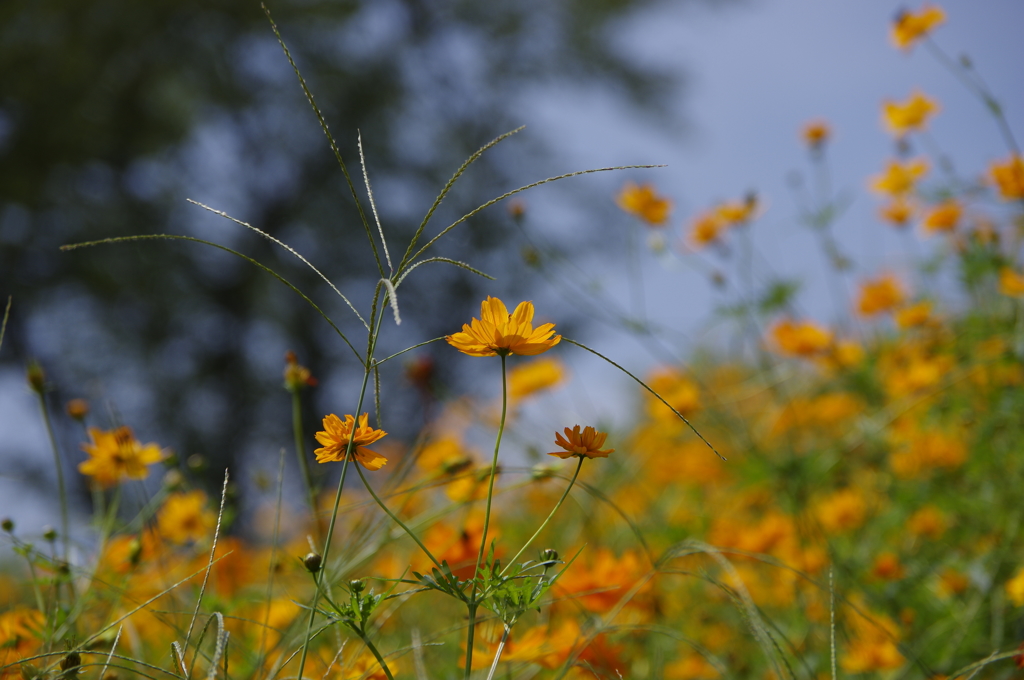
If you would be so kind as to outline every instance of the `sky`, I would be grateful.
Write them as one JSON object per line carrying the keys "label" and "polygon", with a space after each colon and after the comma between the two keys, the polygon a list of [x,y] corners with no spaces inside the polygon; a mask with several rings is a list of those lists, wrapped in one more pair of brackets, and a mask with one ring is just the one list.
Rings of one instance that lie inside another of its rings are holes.
{"label": "sky", "polygon": [[[700,259],[653,253],[644,235],[614,204],[614,196],[626,179],[652,182],[676,204],[664,242],[672,249],[694,214],[720,200],[741,198],[748,190],[757,191],[765,210],[750,230],[756,252],[754,277],[784,276],[805,281],[797,306],[808,317],[832,324],[849,315],[836,307],[814,239],[798,219],[798,208],[786,179],[811,169],[798,132],[810,119],[825,119],[835,132],[827,150],[832,186],[852,199],[834,231],[843,251],[856,262],[850,284],[884,270],[897,271],[911,286],[920,285],[907,263],[907,252],[923,253],[942,247],[942,242],[898,234],[875,218],[878,202],[867,189],[868,177],[879,172],[893,152],[892,140],[879,123],[882,101],[904,99],[917,87],[943,107],[929,128],[936,144],[950,157],[963,177],[978,177],[991,161],[1008,156],[1007,148],[982,104],[921,46],[905,54],[891,46],[887,26],[902,4],[890,1],[752,0],[717,10],[667,2],[633,18],[607,37],[626,56],[652,68],[687,75],[689,85],[670,106],[670,125],[617,99],[563,83],[543,85],[521,93],[517,112],[528,132],[547,142],[562,171],[625,164],[666,164],[664,168],[589,176],[582,180],[605,191],[607,220],[639,233],[639,269],[643,272],[645,305],[652,319],[677,330],[685,340],[671,345],[682,353],[715,343],[713,307],[726,300],[708,284],[707,267],[730,268],[711,257]],[[1024,4],[1017,0],[953,0],[942,3],[949,20],[934,32],[935,41],[952,56],[967,53],[1006,111],[1011,127],[1024,138],[1024,95],[1018,65],[1024,62]],[[623,375],[580,351],[560,351],[574,377],[568,386],[528,408],[523,420],[547,423],[554,411],[570,422],[623,424],[638,392]],[[527,193],[528,227],[566,245],[599,234],[555,191]],[[47,441],[37,405],[20,372],[0,373],[0,411],[19,426],[4,436],[13,444]],[[595,325],[584,329],[582,339],[641,376],[661,359],[633,337]],[[627,305],[631,299],[627,259],[618,241],[576,263],[603,283],[603,293]],[[24,494],[15,477],[0,476],[0,514],[34,525],[58,522],[56,501]],[[538,289],[535,296],[539,316],[561,304],[557,291]]]}

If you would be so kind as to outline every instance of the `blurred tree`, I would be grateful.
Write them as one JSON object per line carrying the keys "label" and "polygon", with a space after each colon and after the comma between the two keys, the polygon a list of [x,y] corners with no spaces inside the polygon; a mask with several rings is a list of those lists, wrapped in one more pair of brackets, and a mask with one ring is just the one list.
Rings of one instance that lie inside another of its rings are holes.
{"label": "blurred tree", "polygon": [[[216,470],[256,447],[272,452],[288,444],[287,394],[279,389],[284,349],[293,349],[321,380],[316,413],[353,409],[342,388],[359,369],[312,309],[263,272],[220,251],[179,242],[121,244],[68,253],[58,251],[61,244],[139,233],[180,233],[225,243],[282,272],[341,322],[351,317],[311,273],[267,241],[184,201],[191,197],[252,223],[306,253],[350,298],[364,300],[375,277],[366,239],[334,159],[258,3],[246,0],[8,0],[0,5],[0,292],[15,299],[3,361],[23,366],[27,355],[39,356],[68,396],[91,396],[103,425],[121,419],[184,455],[203,452]],[[639,68],[611,46],[615,22],[654,4],[656,0],[523,0],[515,2],[440,0],[276,0],[268,4],[356,176],[355,131],[361,127],[371,176],[392,248],[404,243],[440,187],[470,152],[514,125],[506,113],[529,84],[564,79],[621,92],[648,110],[658,110],[680,83],[666,75]],[[403,295],[405,337],[436,337],[459,327],[478,298],[470,273],[438,266]],[[523,156],[521,141],[513,153],[496,148],[465,176],[429,230],[524,179],[514,159]],[[443,246],[444,254],[480,264],[496,274],[512,257],[501,250],[503,213],[482,214]],[[400,417],[383,424],[401,432],[416,401],[398,399]]]}

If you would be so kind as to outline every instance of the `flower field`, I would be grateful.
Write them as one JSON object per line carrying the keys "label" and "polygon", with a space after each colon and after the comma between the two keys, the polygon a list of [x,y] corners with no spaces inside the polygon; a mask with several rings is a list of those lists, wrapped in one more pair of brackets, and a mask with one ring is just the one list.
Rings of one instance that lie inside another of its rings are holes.
{"label": "flower field", "polygon": [[[671,194],[656,184],[625,181],[608,202],[662,256],[705,267],[734,302],[727,311],[734,350],[701,351],[686,365],[663,365],[641,376],[598,344],[571,339],[546,309],[489,296],[444,338],[406,337],[407,350],[385,357],[376,350],[383,327],[401,325],[402,284],[426,261],[478,270],[443,256],[443,237],[473,215],[539,183],[504,194],[442,229],[428,222],[471,162],[508,136],[497,137],[454,173],[409,244],[391,244],[370,200],[363,225],[380,278],[366,301],[341,297],[366,334],[353,337],[316,307],[361,371],[362,385],[331,413],[317,413],[318,432],[302,431],[316,377],[290,352],[282,364],[295,440],[261,490],[255,533],[233,531],[238,512],[229,489],[237,471],[225,470],[221,494],[208,494],[198,480],[202,461],[183,457],[77,400],[54,405],[43,367],[29,365],[26,379],[42,405],[58,472],[65,458],[92,494],[89,540],[70,540],[67,479],[58,477],[62,524],[46,529],[3,522],[0,550],[0,678],[375,678],[615,678],[811,680],[856,676],[930,680],[1024,678],[1024,209],[1024,157],[996,98],[968,62],[949,59],[933,35],[947,19],[939,7],[927,5],[894,18],[889,28],[894,49],[941,60],[983,105],[978,124],[998,127],[1007,149],[986,167],[958,170],[920,141],[942,106],[920,91],[882,105],[880,116],[893,141],[894,156],[862,184],[882,223],[932,247],[937,256],[910,271],[859,271],[834,324],[800,315],[791,290],[751,278],[751,232],[768,207],[755,192],[677,219]],[[629,427],[612,429],[598,421],[541,423],[530,407],[554,388],[574,389],[564,356],[570,352],[612,364],[636,393]],[[388,434],[389,403],[379,389],[381,365],[402,361],[408,383],[431,401],[430,419],[411,442]],[[469,356],[501,400],[435,392],[424,345]],[[821,190],[798,217],[817,236],[833,282],[847,281],[854,265],[833,236],[842,198]],[[827,176],[831,126],[815,119],[800,133],[813,178]],[[81,450],[60,450],[50,421],[61,417],[80,427]],[[286,456],[301,472],[300,498],[284,498]],[[68,250],[138,239],[198,239],[145,235],[64,246]],[[299,79],[335,152],[337,147],[301,74]],[[521,219],[523,206],[510,200],[510,219]],[[635,332],[656,337],[657,330],[636,322]],[[314,308],[313,291],[296,291]],[[943,272],[957,290],[936,283]]]}

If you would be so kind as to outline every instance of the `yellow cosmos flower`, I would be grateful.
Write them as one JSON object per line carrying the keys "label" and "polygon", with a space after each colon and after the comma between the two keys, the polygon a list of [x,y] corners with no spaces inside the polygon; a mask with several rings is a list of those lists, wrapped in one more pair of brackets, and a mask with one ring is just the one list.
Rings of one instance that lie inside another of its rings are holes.
{"label": "yellow cosmos flower", "polygon": [[694,248],[699,249],[712,243],[718,242],[722,233],[724,232],[728,225],[724,220],[720,218],[716,212],[707,212],[698,216],[693,220],[689,236],[691,243]]}
{"label": "yellow cosmos flower", "polygon": [[915,91],[906,101],[901,103],[890,101],[883,102],[883,120],[889,131],[897,137],[901,137],[912,131],[919,131],[924,129],[930,117],[939,110],[938,104],[919,91]]}
{"label": "yellow cosmos flower", "polygon": [[601,450],[607,437],[607,433],[596,431],[592,426],[586,426],[582,432],[578,424],[571,428],[564,428],[565,437],[556,432],[556,444],[565,450],[547,454],[565,459],[574,456],[590,458],[607,457],[614,449]]}
{"label": "yellow cosmos flower", "polygon": [[387,458],[365,447],[385,437],[387,433],[382,430],[368,427],[368,414],[364,413],[359,417],[357,426],[356,419],[348,413],[343,420],[333,413],[324,417],[323,422],[324,431],[316,432],[315,437],[323,446],[314,451],[317,461],[321,463],[343,461],[351,438],[353,444],[352,457],[369,470],[378,470],[387,463]]}
{"label": "yellow cosmos flower", "polygon": [[617,205],[626,212],[637,217],[651,226],[660,226],[666,223],[672,208],[672,202],[668,199],[658,196],[654,187],[650,184],[639,185],[627,181],[616,200]]}
{"label": "yellow cosmos flower", "polygon": [[875,279],[867,281],[862,284],[857,306],[859,313],[868,316],[891,311],[902,304],[905,298],[905,293],[901,284],[895,276],[887,274]]}
{"label": "yellow cosmos flower", "polygon": [[207,508],[207,495],[201,491],[169,495],[157,515],[158,531],[165,539],[174,544],[182,544],[192,541],[198,542],[211,535],[216,525],[216,515]]}
{"label": "yellow cosmos flower", "polygon": [[944,514],[935,505],[927,505],[914,513],[907,521],[907,530],[913,536],[922,536],[934,540],[940,538],[948,527],[948,522]]}
{"label": "yellow cosmos flower", "polygon": [[1018,154],[1013,154],[1005,163],[994,163],[990,164],[990,174],[992,181],[997,185],[1002,200],[1024,200],[1024,157]]}
{"label": "yellow cosmos flower", "polygon": [[499,298],[488,297],[481,305],[481,319],[472,318],[471,324],[464,324],[462,331],[446,337],[447,342],[460,351],[471,356],[506,356],[510,354],[529,356],[538,355],[560,343],[561,335],[554,335],[554,323],[544,324],[534,329],[532,323],[535,310],[531,301],[520,302],[513,313],[509,314],[503,302]]}
{"label": "yellow cosmos flower", "polygon": [[882,220],[896,227],[903,227],[907,225],[913,217],[915,212],[914,205],[901,196],[896,196],[893,200],[882,206],[879,210],[879,215]]}
{"label": "yellow cosmos flower", "polygon": [[820,120],[813,120],[804,125],[801,132],[801,136],[803,140],[810,148],[815,149],[819,148],[826,143],[831,135],[831,129],[827,122]]}
{"label": "yellow cosmos flower", "polygon": [[1000,270],[998,286],[998,289],[1001,294],[1012,297],[1024,297],[1024,274],[1019,273],[1009,267],[1005,267]]}
{"label": "yellow cosmos flower", "polygon": [[907,306],[897,310],[894,315],[895,322],[900,329],[907,329],[924,326],[933,321],[932,310],[932,302],[925,300],[912,305]]}
{"label": "yellow cosmos flower", "polygon": [[959,202],[954,199],[950,199],[939,204],[931,209],[924,217],[923,226],[926,232],[932,233],[941,232],[950,232],[956,229],[959,223],[963,213],[963,209]]}
{"label": "yellow cosmos flower", "polygon": [[892,41],[899,49],[908,50],[934,28],[944,22],[946,17],[945,12],[937,6],[926,4],[917,12],[901,11],[894,20],[891,32]]}
{"label": "yellow cosmos flower", "polygon": [[522,399],[538,392],[558,385],[563,379],[565,375],[564,365],[556,359],[548,358],[542,358],[517,366],[510,371],[508,377],[508,395],[510,399]]}
{"label": "yellow cosmos flower", "polygon": [[904,162],[896,161],[889,161],[883,174],[874,177],[871,186],[876,192],[896,197],[900,197],[912,192],[915,188],[917,181],[928,171],[929,167],[926,161],[921,159]]}
{"label": "yellow cosmos flower", "polygon": [[132,431],[128,426],[123,426],[114,430],[106,431],[90,427],[88,431],[92,443],[83,444],[82,448],[90,457],[79,465],[79,470],[82,474],[92,477],[96,484],[105,489],[116,485],[125,479],[144,479],[149,475],[147,466],[161,461],[165,457],[159,446],[154,443],[143,445],[134,438]]}
{"label": "yellow cosmos flower", "polygon": [[811,322],[799,322],[786,319],[776,324],[772,331],[772,337],[780,353],[788,356],[811,357],[819,355],[825,352],[831,347],[833,339],[833,333]]}
{"label": "yellow cosmos flower", "polygon": [[724,202],[715,207],[714,214],[728,226],[739,225],[747,222],[754,218],[759,205],[758,196],[752,192],[746,195],[742,200]]}
{"label": "yellow cosmos flower", "polygon": [[1006,582],[1005,589],[1007,596],[1011,603],[1018,607],[1024,606],[1024,566],[1022,566],[1011,579]]}

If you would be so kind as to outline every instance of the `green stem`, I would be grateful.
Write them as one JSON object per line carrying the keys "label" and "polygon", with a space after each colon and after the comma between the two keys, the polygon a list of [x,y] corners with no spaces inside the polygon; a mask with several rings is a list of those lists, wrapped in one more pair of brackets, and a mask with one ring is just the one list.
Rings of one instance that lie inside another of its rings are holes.
{"label": "green stem", "polygon": [[579,462],[572,478],[561,497],[542,524],[511,560],[509,560],[505,568],[501,573],[502,577],[506,573],[523,553],[541,533],[556,513],[567,497],[577,478],[583,463],[586,458],[583,456],[579,456]]}
{"label": "green stem", "polygon": [[356,465],[356,469],[365,487],[373,499],[389,517],[403,529],[416,543],[426,555],[439,569],[442,567],[440,563],[419,538],[380,498],[369,484],[360,466]]}
{"label": "green stem", "polygon": [[313,484],[311,472],[304,445],[304,437],[302,423],[301,396],[299,387],[292,387],[290,391],[292,395],[292,420],[296,454],[307,492],[307,497],[312,515],[316,537],[318,541],[322,539],[317,509],[315,490]]}
{"label": "green stem", "polygon": [[69,562],[70,539],[69,534],[69,525],[66,489],[60,452],[49,414],[44,393],[39,390],[38,395],[43,418],[53,451],[58,481],[62,523],[62,532],[63,558],[65,562]]}
{"label": "green stem", "polygon": [[375,646],[365,634],[357,630],[357,634],[373,655],[389,680],[395,680],[388,666]]}
{"label": "green stem", "polygon": [[482,536],[475,567],[473,581],[474,581],[469,609],[470,616],[467,637],[466,678],[470,678],[475,632],[475,622],[477,585],[482,561],[486,546],[492,506],[494,483],[497,472],[497,467],[499,451],[507,414],[507,354],[501,354],[502,382],[502,411],[492,461],[486,504],[485,516]]}

